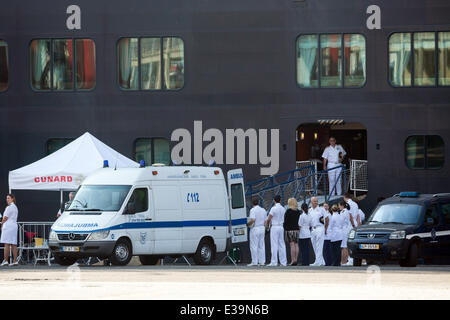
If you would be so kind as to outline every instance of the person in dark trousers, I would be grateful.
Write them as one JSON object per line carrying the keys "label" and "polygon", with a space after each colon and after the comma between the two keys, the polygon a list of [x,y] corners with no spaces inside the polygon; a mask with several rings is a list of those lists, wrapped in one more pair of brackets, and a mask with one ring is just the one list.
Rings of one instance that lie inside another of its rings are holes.
{"label": "person in dark trousers", "polygon": [[295,198],[289,198],[288,201],[288,207],[289,207],[285,213],[283,226],[285,231],[285,240],[290,244],[291,261],[290,266],[297,266],[297,260],[299,252],[299,247],[298,243],[299,239],[299,227],[298,223],[300,215],[298,208],[298,204]]}
{"label": "person in dark trousers", "polygon": [[303,203],[301,207],[302,212],[299,218],[298,223],[300,229],[299,236],[299,247],[300,247],[302,266],[309,266],[310,262],[310,257],[311,235],[311,223],[310,218],[308,212],[309,209],[307,204]]}
{"label": "person in dark trousers", "polygon": [[331,215],[329,219],[329,223],[328,232],[330,238],[331,250],[331,266],[341,266],[341,251],[342,235],[342,231],[344,224],[344,220],[340,213],[338,205],[333,205],[331,209]]}
{"label": "person in dark trousers", "polygon": [[331,259],[332,261],[331,254],[331,244],[329,232],[329,225],[331,214],[330,206],[326,201],[323,205],[324,213],[324,220],[325,234],[324,241],[323,254],[326,266],[331,266]]}

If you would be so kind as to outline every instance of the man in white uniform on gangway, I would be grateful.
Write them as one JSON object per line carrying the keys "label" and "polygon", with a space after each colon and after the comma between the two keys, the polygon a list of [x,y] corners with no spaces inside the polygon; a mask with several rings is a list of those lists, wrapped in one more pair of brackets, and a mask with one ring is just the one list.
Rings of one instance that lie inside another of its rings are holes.
{"label": "man in white uniform on gangway", "polygon": [[[329,188],[329,194],[333,195],[336,193],[336,195],[342,195],[342,181],[341,176],[342,168],[338,168],[331,170],[330,169],[337,167],[341,165],[346,154],[346,153],[342,146],[336,144],[336,140],[334,137],[330,137],[329,141],[330,145],[323,151],[322,157],[324,160],[323,169],[328,170]],[[336,183],[336,186],[333,192],[332,191]]]}

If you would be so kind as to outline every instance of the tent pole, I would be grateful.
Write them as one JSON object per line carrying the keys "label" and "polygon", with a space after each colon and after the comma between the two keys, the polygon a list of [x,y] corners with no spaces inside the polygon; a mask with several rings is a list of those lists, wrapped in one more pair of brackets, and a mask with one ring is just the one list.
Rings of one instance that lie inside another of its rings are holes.
{"label": "tent pole", "polygon": [[62,208],[63,202],[63,191],[64,190],[60,189],[60,204]]}

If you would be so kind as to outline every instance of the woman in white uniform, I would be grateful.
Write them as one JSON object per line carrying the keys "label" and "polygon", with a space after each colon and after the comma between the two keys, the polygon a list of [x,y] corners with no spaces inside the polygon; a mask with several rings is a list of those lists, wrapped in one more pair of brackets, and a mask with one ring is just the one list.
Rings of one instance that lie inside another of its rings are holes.
{"label": "woman in white uniform", "polygon": [[354,223],[351,215],[349,209],[349,205],[344,201],[343,201],[339,203],[340,214],[342,218],[344,221],[342,227],[342,241],[341,245],[342,251],[341,264],[345,266],[348,262],[348,253],[347,244],[348,236],[351,230],[354,226]]}
{"label": "woman in white uniform", "polygon": [[333,205],[331,210],[332,212],[330,219],[328,230],[329,235],[331,244],[331,266],[341,266],[341,247],[342,239],[343,219],[339,212],[339,208],[337,205]]}
{"label": "woman in white uniform", "polygon": [[2,222],[0,243],[5,244],[4,253],[4,259],[1,265],[2,266],[8,265],[10,250],[12,247],[13,258],[13,262],[11,266],[18,266],[17,257],[17,241],[18,227],[17,223],[18,211],[16,204],[16,199],[12,194],[8,194],[6,198],[7,206],[4,212]]}

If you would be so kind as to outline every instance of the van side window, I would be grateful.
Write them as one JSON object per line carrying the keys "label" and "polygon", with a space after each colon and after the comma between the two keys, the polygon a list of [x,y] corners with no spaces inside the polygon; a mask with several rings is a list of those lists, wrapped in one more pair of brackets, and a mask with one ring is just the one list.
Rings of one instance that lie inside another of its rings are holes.
{"label": "van side window", "polygon": [[443,217],[444,223],[446,225],[450,225],[450,203],[442,203],[441,205],[441,209]]}
{"label": "van side window", "polygon": [[232,208],[232,209],[243,208],[244,206],[243,188],[242,184],[238,183],[240,184],[232,184],[231,187]]}
{"label": "van side window", "polygon": [[[439,223],[439,214],[436,205],[431,205],[433,206],[428,207],[426,211],[425,218],[424,222],[429,226],[437,226]],[[431,225],[431,223],[429,224],[427,223],[429,218],[433,219],[433,223]]]}
{"label": "van side window", "polygon": [[148,210],[148,192],[147,188],[139,188],[134,190],[128,202],[127,207],[130,207],[134,209],[132,213],[137,213],[144,212]]}

